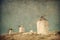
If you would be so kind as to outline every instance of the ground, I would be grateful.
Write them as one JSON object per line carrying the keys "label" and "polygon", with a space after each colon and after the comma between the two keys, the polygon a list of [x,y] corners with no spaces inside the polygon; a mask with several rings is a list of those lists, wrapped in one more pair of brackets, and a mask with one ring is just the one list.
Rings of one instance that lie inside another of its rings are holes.
{"label": "ground", "polygon": [[[60,39],[57,39],[57,35],[54,34],[44,35],[33,33],[28,34],[30,33],[15,33],[13,34],[0,35],[0,39],[3,40],[60,40]],[[59,38],[60,38],[60,37],[59,36]]]}

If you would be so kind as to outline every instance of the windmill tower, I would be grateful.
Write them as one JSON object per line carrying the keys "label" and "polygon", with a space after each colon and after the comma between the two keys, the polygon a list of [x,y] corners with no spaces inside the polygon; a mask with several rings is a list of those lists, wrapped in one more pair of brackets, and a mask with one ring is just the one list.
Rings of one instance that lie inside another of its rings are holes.
{"label": "windmill tower", "polygon": [[12,34],[13,33],[13,29],[11,28],[9,28],[9,34]]}
{"label": "windmill tower", "polygon": [[45,16],[41,16],[39,20],[37,22],[37,33],[39,34],[43,34],[44,35],[48,34],[48,22],[46,18],[43,17]]}
{"label": "windmill tower", "polygon": [[20,27],[19,25],[19,32],[25,32],[25,30],[22,24]]}

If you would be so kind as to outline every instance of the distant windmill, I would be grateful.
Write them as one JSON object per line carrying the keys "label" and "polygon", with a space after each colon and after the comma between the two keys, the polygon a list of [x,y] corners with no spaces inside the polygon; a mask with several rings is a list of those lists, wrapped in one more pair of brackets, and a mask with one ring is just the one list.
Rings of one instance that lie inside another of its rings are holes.
{"label": "distant windmill", "polygon": [[25,32],[24,26],[22,25],[17,26],[19,27],[19,32]]}
{"label": "distant windmill", "polygon": [[13,29],[11,28],[9,28],[9,34],[12,34],[13,33]]}

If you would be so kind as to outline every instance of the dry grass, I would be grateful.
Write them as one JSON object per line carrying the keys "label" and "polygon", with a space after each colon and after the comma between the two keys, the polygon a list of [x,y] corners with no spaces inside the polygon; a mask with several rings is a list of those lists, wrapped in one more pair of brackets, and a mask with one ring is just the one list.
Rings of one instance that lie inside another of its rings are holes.
{"label": "dry grass", "polygon": [[49,35],[42,35],[31,33],[33,34],[25,34],[21,33],[17,33],[15,34],[9,34],[11,35],[7,34],[9,35],[4,35],[0,36],[0,39],[3,40],[55,40],[55,38],[56,36],[51,34]]}

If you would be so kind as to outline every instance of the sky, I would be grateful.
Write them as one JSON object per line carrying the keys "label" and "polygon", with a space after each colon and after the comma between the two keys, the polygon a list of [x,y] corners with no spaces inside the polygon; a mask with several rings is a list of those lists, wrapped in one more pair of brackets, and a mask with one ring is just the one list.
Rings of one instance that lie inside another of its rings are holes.
{"label": "sky", "polygon": [[38,19],[39,21],[40,16],[45,16],[45,19],[46,17],[49,23],[49,31],[55,31],[60,30],[60,1],[43,1],[39,0],[41,1],[37,0],[2,0],[0,6],[1,11],[0,12],[0,34],[2,34],[7,33],[9,28],[13,28],[14,33],[15,32],[18,32],[18,27],[19,25],[23,25],[25,29],[26,32],[30,32],[28,31],[33,30],[35,33],[37,31],[37,27],[36,24]]}

